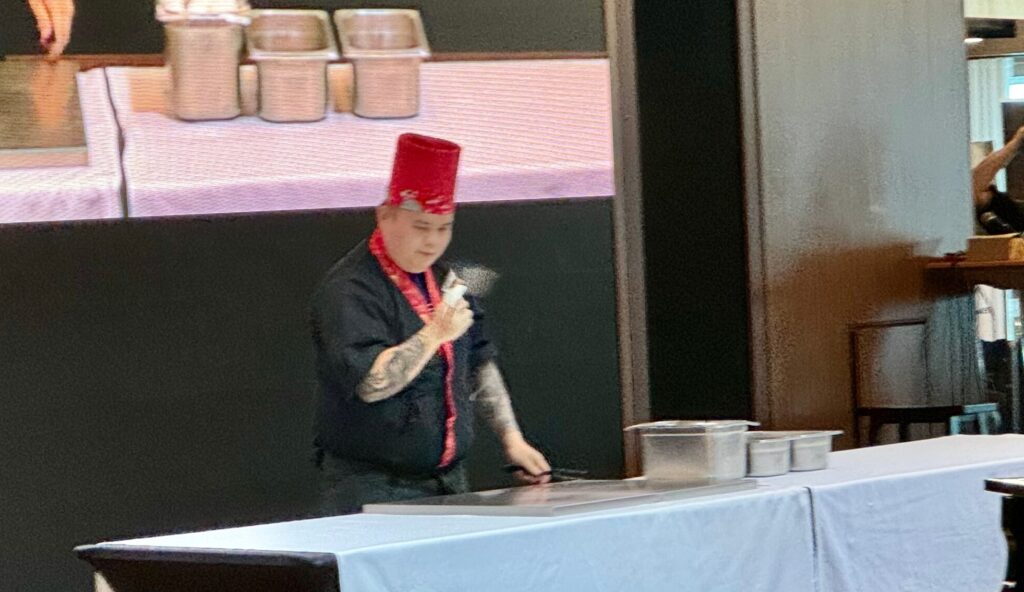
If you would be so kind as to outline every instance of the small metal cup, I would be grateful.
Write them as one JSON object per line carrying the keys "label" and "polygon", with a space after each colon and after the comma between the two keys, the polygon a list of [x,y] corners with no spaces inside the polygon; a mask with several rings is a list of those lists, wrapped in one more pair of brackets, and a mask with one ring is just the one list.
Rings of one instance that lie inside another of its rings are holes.
{"label": "small metal cup", "polygon": [[218,120],[236,118],[241,112],[239,67],[243,36],[242,25],[224,20],[203,18],[174,21],[165,23],[165,54],[170,73],[170,103],[174,116],[184,120]]}
{"label": "small metal cup", "polygon": [[334,20],[342,47],[342,55],[354,64],[354,101],[353,112],[358,116],[370,118],[403,118],[418,115],[420,102],[420,63],[431,55],[419,11],[391,9],[360,9],[356,10],[339,10],[334,13]]}
{"label": "small metal cup", "polygon": [[249,55],[257,64],[259,76],[259,117],[275,122],[308,122],[325,118],[328,98],[327,64],[339,56],[327,12],[315,10],[252,10],[252,24],[246,29],[246,42]]}

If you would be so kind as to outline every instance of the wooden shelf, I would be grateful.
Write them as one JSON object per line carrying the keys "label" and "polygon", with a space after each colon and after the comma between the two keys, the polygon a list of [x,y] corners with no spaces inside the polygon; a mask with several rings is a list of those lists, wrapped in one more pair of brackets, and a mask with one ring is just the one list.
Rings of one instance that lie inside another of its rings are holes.
{"label": "wooden shelf", "polygon": [[943,258],[933,260],[925,265],[926,281],[928,285],[941,291],[970,292],[975,285],[983,284],[1002,289],[1024,289],[1024,261],[972,261]]}

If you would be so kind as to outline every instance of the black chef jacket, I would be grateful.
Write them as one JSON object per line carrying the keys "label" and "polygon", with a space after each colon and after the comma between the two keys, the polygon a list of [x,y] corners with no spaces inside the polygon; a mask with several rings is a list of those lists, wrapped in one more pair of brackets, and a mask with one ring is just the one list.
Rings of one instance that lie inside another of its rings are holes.
{"label": "black chef jacket", "polygon": [[[334,265],[316,290],[311,305],[311,324],[318,382],[316,445],[336,457],[370,462],[397,473],[412,476],[436,474],[443,448],[446,411],[444,397],[444,360],[438,352],[415,379],[401,392],[383,401],[368,404],[358,397],[356,390],[381,352],[405,341],[425,325],[392,280],[387,277],[364,241]],[[454,343],[455,370],[453,388],[457,412],[455,462],[463,458],[473,438],[473,403],[470,398],[473,373],[480,365],[496,356],[496,349],[485,334],[482,310],[473,298],[469,298],[474,314],[474,326]],[[443,265],[434,265],[433,271],[438,282],[443,281],[448,270]]]}
{"label": "black chef jacket", "polygon": [[1020,203],[1013,199],[1007,194],[998,190],[994,185],[990,185],[988,189],[992,194],[992,198],[989,204],[983,208],[975,207],[976,221],[988,234],[999,234],[1024,232],[1024,212]]}

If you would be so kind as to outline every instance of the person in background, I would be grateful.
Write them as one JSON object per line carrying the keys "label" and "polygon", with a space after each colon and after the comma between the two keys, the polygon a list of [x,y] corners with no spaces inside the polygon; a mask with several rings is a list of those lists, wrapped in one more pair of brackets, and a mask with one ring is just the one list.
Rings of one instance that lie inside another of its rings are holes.
{"label": "person in background", "polygon": [[[1007,340],[1007,312],[1012,309],[1007,306],[1007,299],[1020,301],[1020,290],[1003,290],[983,284],[974,286],[975,318],[975,331],[978,349],[976,353],[983,367],[982,376],[985,391],[1001,393],[1000,409],[1004,417],[1011,417],[1013,407],[1010,403],[1013,389],[1008,387],[1012,370],[1019,357],[1014,355],[1019,339]],[[1024,142],[1024,126],[1022,126],[1000,150],[988,154],[972,168],[972,192],[977,224],[985,233],[993,235],[1024,232],[1024,211],[1018,203],[994,185],[995,176],[1012,161],[1020,151]]]}
{"label": "person in background", "polygon": [[1024,125],[1017,130],[1012,138],[1000,149],[989,154],[972,168],[972,194],[977,224],[989,234],[1024,233],[1024,212],[1015,200],[1005,193],[998,190],[994,183],[996,175],[1016,157],[1024,142]]}
{"label": "person in background", "polygon": [[544,456],[524,440],[496,359],[497,351],[484,332],[482,311],[472,296],[442,296],[447,286],[458,287],[458,280],[439,261],[451,241],[455,214],[454,191],[460,148],[454,143],[413,133],[399,136],[388,198],[377,210],[377,229],[331,268],[313,295],[310,318],[318,379],[318,402],[315,443],[320,474],[321,513],[334,515],[358,511],[365,504],[468,492],[469,487],[462,461],[472,440],[474,413],[480,414],[501,441],[507,461],[519,469],[519,479],[528,483],[547,483],[550,468]]}
{"label": "person in background", "polygon": [[35,19],[39,35],[39,43],[49,59],[53,60],[57,59],[62,55],[70,40],[75,9],[74,0],[26,0]]}

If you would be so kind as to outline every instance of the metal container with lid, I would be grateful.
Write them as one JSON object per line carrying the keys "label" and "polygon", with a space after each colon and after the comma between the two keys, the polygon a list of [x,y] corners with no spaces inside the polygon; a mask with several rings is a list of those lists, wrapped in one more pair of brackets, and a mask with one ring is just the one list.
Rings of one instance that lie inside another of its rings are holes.
{"label": "metal container with lid", "polygon": [[343,57],[352,62],[354,70],[354,114],[369,118],[395,118],[412,117],[418,114],[420,101],[420,63],[431,55],[419,11],[411,9],[355,9],[334,11],[334,21],[338,32]]}
{"label": "metal container with lid", "polygon": [[325,118],[328,95],[327,64],[338,57],[337,48],[327,12],[318,10],[255,10],[250,13],[252,21],[246,32],[246,46],[250,58],[257,63],[259,78],[259,116],[265,120],[277,122],[308,122]]}
{"label": "metal container with lid", "polygon": [[704,421],[671,420],[632,425],[625,430],[640,432],[644,475],[647,479],[695,482],[718,482],[739,479],[747,474],[747,452],[745,436],[749,426],[757,426],[757,423],[744,420],[726,420]]}
{"label": "metal container with lid", "polygon": [[184,120],[215,120],[236,118],[241,112],[239,68],[243,43],[243,27],[249,23],[247,0],[157,0],[156,17],[165,27],[165,60],[170,72],[170,103],[173,115]]}

